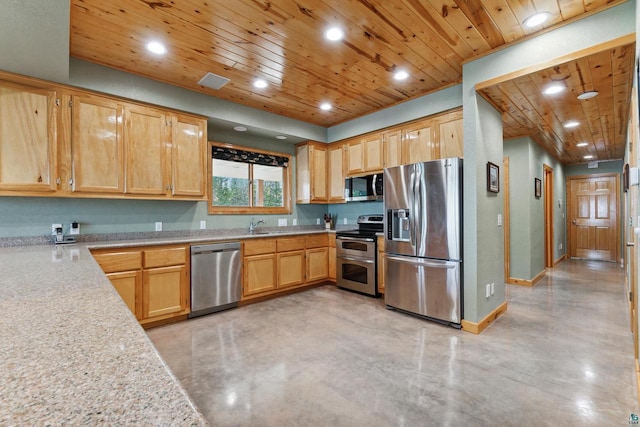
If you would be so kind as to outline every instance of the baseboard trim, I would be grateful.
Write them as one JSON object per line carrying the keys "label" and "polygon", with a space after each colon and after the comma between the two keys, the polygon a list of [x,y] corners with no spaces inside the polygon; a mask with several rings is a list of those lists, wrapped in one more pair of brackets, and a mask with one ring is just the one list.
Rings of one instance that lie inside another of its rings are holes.
{"label": "baseboard trim", "polygon": [[462,330],[472,333],[477,335],[483,332],[490,324],[507,311],[507,301],[504,301],[503,303],[490,313],[478,323],[471,322],[463,319],[461,322]]}
{"label": "baseboard trim", "polygon": [[555,268],[560,262],[564,261],[567,257],[566,253],[553,262],[553,267]]}
{"label": "baseboard trim", "polygon": [[637,393],[637,397],[639,404],[640,402],[640,367],[638,359],[635,360],[636,368],[636,373]]}
{"label": "baseboard trim", "polygon": [[537,275],[532,279],[522,279],[518,278],[510,277],[507,279],[507,283],[515,285],[530,287],[534,286],[538,282],[543,279],[546,274],[546,270],[543,270]]}

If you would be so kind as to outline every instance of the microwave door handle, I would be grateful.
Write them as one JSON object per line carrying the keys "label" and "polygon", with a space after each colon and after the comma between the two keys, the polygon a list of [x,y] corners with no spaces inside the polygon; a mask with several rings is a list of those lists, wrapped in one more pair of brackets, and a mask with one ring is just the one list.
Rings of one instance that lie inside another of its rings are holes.
{"label": "microwave door handle", "polygon": [[370,190],[370,194],[373,194],[371,195],[376,196],[377,195],[375,186],[376,178],[376,174],[372,175],[370,182],[371,189]]}

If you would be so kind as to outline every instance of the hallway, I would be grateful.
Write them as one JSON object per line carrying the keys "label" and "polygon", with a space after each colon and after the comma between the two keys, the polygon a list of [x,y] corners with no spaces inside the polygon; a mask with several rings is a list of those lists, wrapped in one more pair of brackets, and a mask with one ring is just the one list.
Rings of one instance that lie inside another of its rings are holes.
{"label": "hallway", "polygon": [[147,331],[158,350],[212,425],[256,426],[260,425],[331,426],[442,426],[532,425],[541,426],[628,425],[629,414],[640,412],[637,397],[632,343],[623,272],[615,263],[564,261],[533,288],[507,285],[508,312],[479,336],[385,309],[383,299],[374,299],[328,286]]}

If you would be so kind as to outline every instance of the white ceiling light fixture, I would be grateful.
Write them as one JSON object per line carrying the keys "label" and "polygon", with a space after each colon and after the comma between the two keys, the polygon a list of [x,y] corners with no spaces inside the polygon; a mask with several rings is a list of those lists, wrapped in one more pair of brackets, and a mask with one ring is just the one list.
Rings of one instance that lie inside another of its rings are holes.
{"label": "white ceiling light fixture", "polygon": [[586,155],[582,158],[589,160],[589,159],[593,159],[594,156],[592,155]]}
{"label": "white ceiling light fixture", "polygon": [[324,35],[327,40],[334,41],[339,41],[343,39],[344,37],[344,33],[342,29],[338,27],[330,27],[324,34]]}
{"label": "white ceiling light fixture", "polygon": [[287,138],[287,136],[283,135],[276,135],[275,138],[281,140],[286,140]]}
{"label": "white ceiling light fixture", "polygon": [[549,12],[543,11],[530,16],[524,20],[523,25],[528,28],[536,27],[542,24],[548,20],[551,15]]}
{"label": "white ceiling light fixture", "polygon": [[588,143],[586,142],[580,142],[582,143],[578,143],[577,142],[576,147],[583,147],[588,145]]}
{"label": "white ceiling light fixture", "polygon": [[401,81],[407,79],[409,76],[408,72],[407,72],[404,70],[400,70],[396,72],[395,72],[393,77],[394,77],[395,80],[397,80]]}
{"label": "white ceiling light fixture", "polygon": [[577,96],[578,99],[581,100],[585,100],[590,99],[596,97],[599,93],[596,91],[585,91]]}
{"label": "white ceiling light fixture", "polygon": [[579,122],[575,120],[571,120],[564,123],[563,127],[568,129],[573,128],[574,128],[580,125],[580,122]]}
{"label": "white ceiling light fixture", "polygon": [[146,49],[155,54],[161,55],[166,53],[167,51],[166,47],[161,43],[157,41],[152,41],[146,44]]}
{"label": "white ceiling light fixture", "polygon": [[559,83],[553,83],[549,85],[543,90],[543,94],[548,95],[554,95],[559,93],[565,90],[565,86]]}
{"label": "white ceiling light fixture", "polygon": [[232,129],[238,132],[243,132],[247,131],[247,128],[243,126],[236,126]]}
{"label": "white ceiling light fixture", "polygon": [[330,103],[326,102],[320,105],[320,109],[324,111],[328,111],[332,109],[332,105]]}
{"label": "white ceiling light fixture", "polygon": [[253,86],[260,89],[266,88],[268,85],[267,81],[263,79],[257,79],[253,81]]}

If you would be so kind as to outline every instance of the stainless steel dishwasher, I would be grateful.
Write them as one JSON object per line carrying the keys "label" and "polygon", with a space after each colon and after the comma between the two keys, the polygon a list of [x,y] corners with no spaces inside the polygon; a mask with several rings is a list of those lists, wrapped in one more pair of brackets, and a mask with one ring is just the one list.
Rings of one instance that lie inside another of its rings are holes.
{"label": "stainless steel dishwasher", "polygon": [[235,307],[241,296],[241,281],[242,273],[241,244],[237,242],[201,245],[191,245],[191,307],[190,318],[199,316]]}

